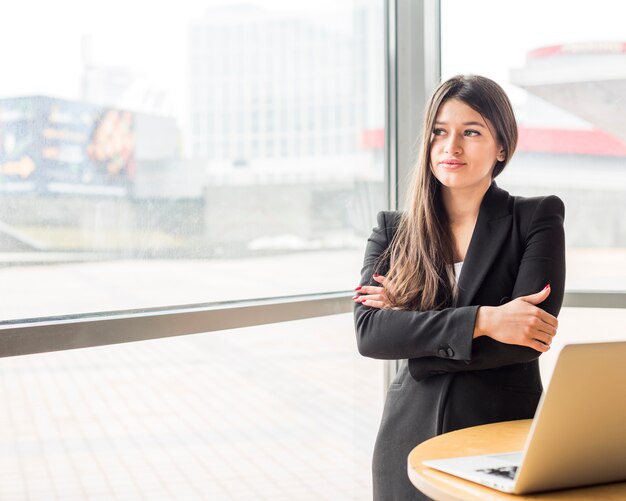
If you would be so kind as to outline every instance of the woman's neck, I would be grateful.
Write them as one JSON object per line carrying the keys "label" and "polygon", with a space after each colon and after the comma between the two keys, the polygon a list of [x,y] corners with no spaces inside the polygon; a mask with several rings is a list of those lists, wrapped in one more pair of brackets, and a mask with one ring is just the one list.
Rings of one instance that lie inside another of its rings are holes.
{"label": "woman's neck", "polygon": [[446,187],[442,187],[442,199],[444,207],[447,213],[450,224],[454,226],[464,225],[469,223],[473,224],[477,219],[481,203],[484,196],[490,185],[485,186],[481,186],[462,189],[451,189]]}

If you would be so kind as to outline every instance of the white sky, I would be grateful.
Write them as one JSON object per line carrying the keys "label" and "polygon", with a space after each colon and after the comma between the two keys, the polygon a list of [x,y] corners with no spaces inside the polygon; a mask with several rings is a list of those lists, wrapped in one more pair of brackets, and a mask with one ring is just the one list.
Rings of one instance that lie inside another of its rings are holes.
{"label": "white sky", "polygon": [[[22,0],[5,4],[0,22],[0,51],[2,66],[0,97],[39,94],[75,99],[79,98],[81,70],[81,37],[89,33],[93,44],[92,56],[95,63],[128,66],[141,73],[158,90],[167,90],[175,114],[182,115],[186,94],[188,28],[190,20],[200,17],[209,7],[238,4],[224,0],[165,0],[149,3],[137,0],[110,0],[106,2]],[[505,86],[513,101],[523,100],[523,92],[507,86],[509,69],[523,64],[526,52],[530,49],[546,45],[587,41],[626,41],[626,3],[612,0],[596,0],[592,2],[529,0],[522,2],[509,2],[498,0],[442,0],[442,29],[443,77],[464,71],[492,77]],[[328,23],[349,23],[349,12],[358,2],[354,0],[317,0],[313,2],[275,0],[252,2],[271,10],[295,10]]]}
{"label": "white sky", "polygon": [[442,0],[442,75],[444,79],[458,73],[473,73],[490,77],[502,84],[514,103],[524,99],[525,92],[509,84],[509,69],[523,66],[527,51],[540,47],[570,43],[601,41],[613,41],[626,42],[626,2],[611,0],[578,1],[574,0],[534,0],[514,1],[492,0]]}
{"label": "white sky", "polygon": [[[179,93],[184,91],[187,66],[188,27],[191,21],[202,17],[207,10],[213,7],[240,3],[224,0],[172,0],[149,3],[137,0],[109,0],[102,2],[67,0],[44,1],[40,0],[23,0],[5,5],[0,23],[0,50],[2,65],[2,77],[0,81],[0,97],[39,94],[76,99],[79,95],[82,68],[81,53],[81,38],[88,33],[92,40],[92,55],[94,63],[128,66],[151,78],[156,86]],[[257,4],[268,10],[294,11],[332,22],[333,14],[344,20],[355,2],[345,1],[317,0],[313,3],[305,2],[296,3],[285,0],[239,2],[243,4]]]}

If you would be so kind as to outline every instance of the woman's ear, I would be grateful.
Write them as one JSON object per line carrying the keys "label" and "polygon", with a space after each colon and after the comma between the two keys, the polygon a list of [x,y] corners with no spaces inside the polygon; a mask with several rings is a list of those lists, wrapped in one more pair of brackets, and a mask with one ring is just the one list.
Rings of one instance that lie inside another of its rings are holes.
{"label": "woman's ear", "polygon": [[501,162],[505,160],[506,159],[506,155],[504,149],[500,149],[500,150],[497,156],[497,160]]}

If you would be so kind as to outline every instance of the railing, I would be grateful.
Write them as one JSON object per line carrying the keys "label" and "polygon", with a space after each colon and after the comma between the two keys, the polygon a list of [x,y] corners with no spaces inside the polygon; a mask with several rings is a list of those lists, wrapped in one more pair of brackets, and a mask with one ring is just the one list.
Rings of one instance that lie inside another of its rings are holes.
{"label": "railing", "polygon": [[[157,308],[96,313],[90,314],[0,322],[0,357],[5,357],[154,339],[238,328],[346,313],[353,310],[352,292],[331,292],[322,294],[289,296],[254,300],[177,306],[172,308]],[[563,307],[594,308],[626,308],[626,292],[610,292],[570,291],[565,294]]]}

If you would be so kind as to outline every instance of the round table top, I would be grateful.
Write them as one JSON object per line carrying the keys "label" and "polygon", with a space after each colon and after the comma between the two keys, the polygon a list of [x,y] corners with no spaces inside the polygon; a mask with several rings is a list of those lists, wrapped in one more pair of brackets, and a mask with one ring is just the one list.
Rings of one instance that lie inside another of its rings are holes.
{"label": "round table top", "polygon": [[408,472],[410,480],[420,491],[437,501],[461,501],[538,500],[542,499],[551,500],[585,501],[600,500],[626,500],[626,482],[548,492],[540,494],[516,495],[501,492],[422,465],[423,460],[494,453],[503,453],[522,450],[532,421],[531,419],[490,424],[455,431],[438,436],[424,442],[413,449],[408,457]]}

